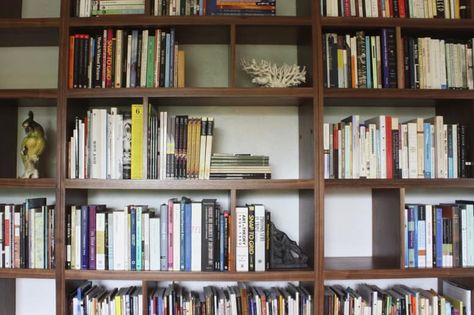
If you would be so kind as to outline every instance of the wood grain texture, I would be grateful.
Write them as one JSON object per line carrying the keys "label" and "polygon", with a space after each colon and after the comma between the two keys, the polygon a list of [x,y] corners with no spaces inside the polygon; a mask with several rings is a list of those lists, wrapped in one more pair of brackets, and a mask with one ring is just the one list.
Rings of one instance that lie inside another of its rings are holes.
{"label": "wood grain texture", "polygon": [[54,189],[56,187],[57,183],[55,178],[49,178],[31,179],[9,178],[0,178],[0,187],[7,188],[50,188]]}
{"label": "wood grain texture", "polygon": [[0,21],[0,29],[4,28],[22,30],[20,29],[39,28],[59,28],[61,19],[57,18],[2,18]]}
{"label": "wood grain texture", "polygon": [[313,180],[261,180],[111,180],[89,179],[82,180],[78,179],[65,179],[65,189],[131,189],[136,190],[140,189],[147,190],[228,190],[236,189],[239,190],[251,190],[258,189],[262,190],[269,189],[276,190],[281,189],[285,190],[296,189],[313,189]]}
{"label": "wood grain texture", "polygon": [[10,315],[15,314],[16,310],[15,292],[16,292],[16,279],[0,279],[0,292],[3,294],[0,294],[0,315]]}
{"label": "wood grain texture", "polygon": [[474,20],[470,19],[435,19],[413,18],[372,18],[350,17],[321,17],[323,30],[327,28],[339,28],[352,30],[361,28],[368,29],[378,29],[386,27],[399,27],[403,29],[422,30],[444,30],[448,29],[453,31],[458,30],[471,30],[474,26]]}
{"label": "wood grain texture", "polygon": [[[324,91],[324,98],[336,98],[359,99],[367,98],[372,99],[400,99],[423,100],[421,99],[429,100],[446,99],[450,100],[473,99],[474,97],[474,90],[444,90],[434,89],[430,90],[424,89],[402,89],[404,90],[396,89],[368,89],[336,88],[326,88]],[[351,106],[349,102],[346,106]],[[361,104],[353,104],[358,106]]]}
{"label": "wood grain texture", "polygon": [[[58,89],[0,89],[0,99],[54,99],[58,97]],[[4,102],[1,102],[0,106],[3,106]]]}
{"label": "wood grain texture", "polygon": [[325,184],[326,188],[334,189],[341,188],[408,188],[412,187],[421,188],[474,188],[474,179],[470,178],[460,178],[458,179],[403,179],[399,180],[395,179],[390,180],[382,179],[329,179],[325,180]]}
{"label": "wood grain texture", "polygon": [[312,281],[314,278],[314,271],[277,271],[255,272],[194,272],[140,271],[107,271],[65,270],[65,280],[129,280],[152,281]]}

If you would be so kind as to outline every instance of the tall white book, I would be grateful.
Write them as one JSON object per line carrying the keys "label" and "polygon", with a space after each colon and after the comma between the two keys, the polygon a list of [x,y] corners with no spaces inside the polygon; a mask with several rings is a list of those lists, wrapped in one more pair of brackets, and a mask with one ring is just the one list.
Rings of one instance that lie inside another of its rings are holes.
{"label": "tall white book", "polygon": [[238,206],[236,209],[236,233],[237,237],[236,242],[236,271],[245,272],[249,271],[248,250],[248,211],[247,207]]}
{"label": "tall white book", "polygon": [[444,280],[443,283],[443,295],[451,297],[462,301],[464,306],[465,306],[465,315],[471,315],[471,301],[472,293],[470,289],[464,287],[457,283],[450,281]]}
{"label": "tall white book", "polygon": [[263,205],[256,204],[255,207],[255,271],[265,271],[265,263],[266,265],[265,256],[265,209]]}
{"label": "tall white book", "polygon": [[174,202],[173,205],[173,271],[180,271],[180,221],[181,223],[180,210],[181,206],[180,202]]}
{"label": "tall white book", "polygon": [[375,124],[378,131],[376,134],[378,135],[376,140],[379,144],[376,156],[379,162],[380,163],[376,163],[381,166],[377,168],[377,178],[383,178],[381,179],[387,178],[387,174],[386,151],[386,128],[385,115],[380,115],[382,116],[375,117],[365,121],[366,124]]}
{"label": "tall white book", "polygon": [[202,202],[192,202],[191,207],[191,229],[192,233],[191,238],[191,271],[201,271],[202,263],[201,265],[202,259]]}
{"label": "tall white book", "polygon": [[149,222],[150,230],[150,270],[155,271],[160,270],[161,252],[161,243],[160,239],[161,231],[161,218],[153,217],[155,218],[150,218]]}

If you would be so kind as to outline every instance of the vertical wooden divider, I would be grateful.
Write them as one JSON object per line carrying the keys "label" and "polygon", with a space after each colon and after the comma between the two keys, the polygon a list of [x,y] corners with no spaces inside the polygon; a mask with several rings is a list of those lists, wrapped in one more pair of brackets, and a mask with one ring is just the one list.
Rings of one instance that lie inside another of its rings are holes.
{"label": "vertical wooden divider", "polygon": [[143,315],[145,315],[149,314],[148,303],[148,298],[149,290],[148,281],[144,281],[146,280],[142,281],[142,305]]}
{"label": "vertical wooden divider", "polygon": [[56,263],[55,271],[56,279],[56,314],[67,314],[67,297],[65,275],[66,250],[64,240],[65,227],[66,195],[64,184],[64,180],[66,177],[66,166],[67,168],[65,147],[66,139],[66,125],[67,99],[66,95],[67,85],[68,45],[70,8],[72,0],[61,0],[60,18],[59,41],[58,92],[57,117],[57,134],[56,157],[57,161],[56,182],[56,236],[55,245],[56,251],[55,255]]}
{"label": "vertical wooden divider", "polygon": [[400,269],[405,269],[405,265],[404,263],[405,259],[405,255],[408,255],[408,253],[405,253],[405,248],[404,244],[405,244],[404,218],[405,198],[405,188],[401,188],[400,191]]}
{"label": "vertical wooden divider", "polygon": [[401,31],[401,27],[397,26],[395,29],[395,33],[397,61],[397,87],[402,90],[405,86],[404,85],[404,52],[402,35]]}
{"label": "vertical wooden divider", "polygon": [[324,281],[323,277],[324,265],[324,171],[324,159],[321,158],[324,149],[323,138],[324,109],[323,86],[323,81],[322,38],[323,29],[322,31],[320,1],[313,0],[311,13],[312,17],[312,40],[313,62],[313,111],[314,154],[314,209],[315,213],[314,220],[314,235],[315,239],[314,244],[314,269],[315,273],[314,286],[314,315],[323,314],[324,310]]}
{"label": "vertical wooden divider", "polygon": [[0,279],[0,292],[3,292],[0,295],[0,315],[11,315],[16,313],[16,279],[14,278],[12,279]]}
{"label": "vertical wooden divider", "polygon": [[229,87],[232,88],[236,87],[236,75],[237,71],[236,48],[237,43],[236,42],[236,24],[231,24],[230,27],[230,45],[229,50],[230,48],[229,59]]}
{"label": "vertical wooden divider", "polygon": [[229,210],[231,214],[231,228],[229,232],[231,237],[230,238],[229,246],[230,252],[230,256],[234,258],[229,261],[229,272],[235,272],[236,270],[236,260],[235,262],[236,254],[236,232],[235,234],[236,229],[236,225],[237,221],[236,217],[237,197],[237,190],[235,189],[231,189],[229,193],[229,204],[230,208]]}

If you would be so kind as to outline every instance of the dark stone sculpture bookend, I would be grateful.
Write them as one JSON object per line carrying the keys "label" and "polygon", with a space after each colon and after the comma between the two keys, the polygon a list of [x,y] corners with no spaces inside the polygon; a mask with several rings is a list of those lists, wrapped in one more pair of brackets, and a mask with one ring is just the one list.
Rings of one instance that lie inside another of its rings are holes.
{"label": "dark stone sculpture bookend", "polygon": [[291,240],[285,233],[276,228],[273,222],[271,222],[271,235],[270,258],[270,269],[301,269],[309,267],[308,262],[309,258],[298,245],[295,241]]}

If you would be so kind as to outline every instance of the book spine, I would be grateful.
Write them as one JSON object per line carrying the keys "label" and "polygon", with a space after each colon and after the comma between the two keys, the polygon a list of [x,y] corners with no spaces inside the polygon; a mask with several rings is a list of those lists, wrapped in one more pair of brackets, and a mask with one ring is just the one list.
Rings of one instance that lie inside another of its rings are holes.
{"label": "book spine", "polygon": [[132,107],[132,114],[131,121],[132,125],[131,132],[131,179],[143,179],[143,141],[143,126],[144,122],[143,109],[143,104],[133,104]]}
{"label": "book spine", "polygon": [[82,206],[81,208],[80,229],[80,237],[81,243],[80,241],[81,251],[81,269],[88,269],[89,265],[89,240],[88,235],[89,229],[88,225],[89,221],[88,215],[89,217],[89,210],[87,206]]}
{"label": "book spine", "polygon": [[160,242],[161,240],[160,251],[161,251],[160,258],[160,268],[159,270],[163,271],[167,271],[168,269],[168,213],[168,209],[166,204],[162,204],[160,207],[160,227],[161,235]]}
{"label": "book spine", "polygon": [[185,252],[184,259],[184,271],[190,272],[191,271],[192,259],[192,250],[191,246],[192,230],[192,204],[189,202],[185,204],[184,215],[184,254]]}
{"label": "book spine", "polygon": [[90,206],[89,207],[89,212],[88,216],[89,222],[88,226],[89,242],[89,270],[95,270],[96,268],[96,206],[92,205]]}
{"label": "book spine", "polygon": [[130,249],[129,247],[130,255],[130,270],[134,271],[137,270],[136,267],[136,258],[137,260],[136,253],[136,235],[137,237],[136,228],[136,220],[137,216],[136,213],[136,209],[133,205],[130,208],[130,233],[129,231],[130,237]]}

